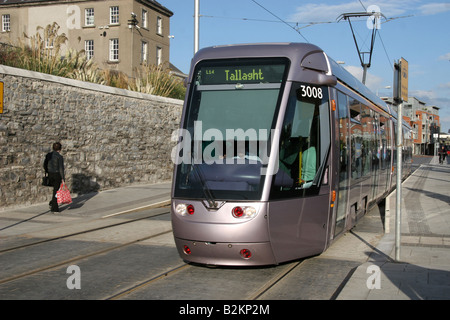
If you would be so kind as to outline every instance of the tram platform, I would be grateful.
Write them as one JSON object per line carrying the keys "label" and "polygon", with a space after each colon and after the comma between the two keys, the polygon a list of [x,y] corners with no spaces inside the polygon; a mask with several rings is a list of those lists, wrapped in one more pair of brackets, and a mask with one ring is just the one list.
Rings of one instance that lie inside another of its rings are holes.
{"label": "tram platform", "polygon": [[403,183],[402,194],[400,257],[399,261],[395,261],[395,239],[396,191],[389,196],[389,215],[386,215],[386,232],[366,262],[356,268],[336,299],[341,300],[450,300],[450,167],[449,163],[439,164],[438,157],[434,157],[429,164],[422,165]]}

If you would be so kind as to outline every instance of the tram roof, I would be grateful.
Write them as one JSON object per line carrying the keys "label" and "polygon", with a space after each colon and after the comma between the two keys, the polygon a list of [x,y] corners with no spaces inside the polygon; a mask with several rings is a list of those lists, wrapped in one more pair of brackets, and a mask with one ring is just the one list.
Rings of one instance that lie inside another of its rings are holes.
{"label": "tram roof", "polygon": [[254,58],[281,57],[287,57],[294,66],[300,66],[303,68],[291,68],[287,81],[299,81],[317,84],[328,85],[335,85],[337,80],[343,83],[366,98],[386,112],[396,117],[396,113],[381,99],[345,69],[328,56],[321,48],[315,45],[307,43],[259,43],[255,44],[248,44],[226,45],[204,48],[197,52],[193,59],[193,68],[200,60],[219,59]]}

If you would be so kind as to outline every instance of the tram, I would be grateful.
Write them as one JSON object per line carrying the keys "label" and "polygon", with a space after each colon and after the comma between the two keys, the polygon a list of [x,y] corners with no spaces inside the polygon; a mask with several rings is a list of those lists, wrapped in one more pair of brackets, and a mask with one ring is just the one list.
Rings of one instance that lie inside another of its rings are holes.
{"label": "tram", "polygon": [[[193,58],[180,127],[172,157],[175,164],[172,191],[171,214],[174,238],[180,256],[188,262],[210,265],[243,266],[272,265],[322,253],[343,233],[353,227],[371,206],[384,199],[395,186],[397,115],[389,106],[315,45],[302,43],[281,43],[216,46],[200,50]],[[412,157],[410,127],[403,122],[403,175],[409,175]]]}

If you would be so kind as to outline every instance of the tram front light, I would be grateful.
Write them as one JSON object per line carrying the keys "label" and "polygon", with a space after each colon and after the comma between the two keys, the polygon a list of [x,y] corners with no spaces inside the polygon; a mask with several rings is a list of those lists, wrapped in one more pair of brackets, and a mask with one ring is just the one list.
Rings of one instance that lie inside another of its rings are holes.
{"label": "tram front light", "polygon": [[232,215],[236,218],[241,218],[244,214],[244,210],[240,207],[234,207],[232,211]]}
{"label": "tram front light", "polygon": [[187,208],[186,204],[178,204],[175,209],[176,213],[183,216],[187,213]]}
{"label": "tram front light", "polygon": [[247,206],[243,207],[237,206],[232,209],[232,213],[233,217],[238,218],[251,218],[255,217],[257,212],[255,208],[251,206]]}
{"label": "tram front light", "polygon": [[181,203],[176,206],[175,210],[177,214],[184,216],[188,214],[190,215],[194,214],[195,210],[194,206],[190,204],[185,204]]}
{"label": "tram front light", "polygon": [[194,214],[195,210],[193,205],[188,205],[187,208],[187,213],[191,215]]}
{"label": "tram front light", "polygon": [[183,250],[183,251],[186,255],[190,255],[192,252],[190,248],[186,245],[184,245]]}
{"label": "tram front light", "polygon": [[243,259],[250,259],[252,255],[251,251],[248,249],[242,249],[241,251],[240,249],[240,254]]}

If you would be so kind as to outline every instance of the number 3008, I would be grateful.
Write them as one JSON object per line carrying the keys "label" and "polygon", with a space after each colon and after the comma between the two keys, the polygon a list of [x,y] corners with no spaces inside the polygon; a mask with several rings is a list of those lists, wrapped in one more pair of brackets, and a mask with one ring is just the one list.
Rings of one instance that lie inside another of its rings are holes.
{"label": "number 3008", "polygon": [[301,85],[301,97],[315,98],[322,99],[323,97],[322,88],[313,87],[304,85]]}

